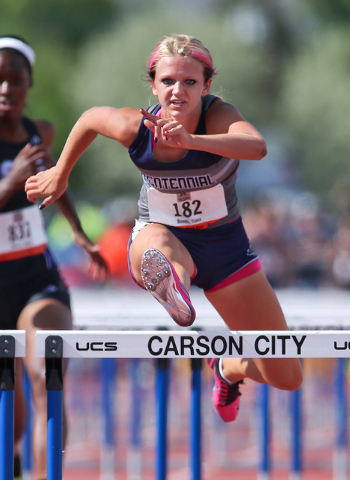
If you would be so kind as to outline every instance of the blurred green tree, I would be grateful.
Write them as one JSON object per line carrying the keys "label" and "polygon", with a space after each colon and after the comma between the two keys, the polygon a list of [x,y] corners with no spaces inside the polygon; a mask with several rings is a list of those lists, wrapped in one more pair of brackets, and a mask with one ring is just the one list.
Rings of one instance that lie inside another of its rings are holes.
{"label": "blurred green tree", "polygon": [[53,146],[54,156],[58,156],[70,130],[74,123],[74,117],[67,93],[67,81],[71,76],[74,69],[77,50],[86,40],[98,32],[108,28],[113,22],[114,28],[118,18],[122,17],[122,10],[118,0],[101,0],[97,2],[93,0],[62,0],[58,2],[54,0],[23,0],[19,1],[7,0],[1,0],[0,29],[1,34],[13,34],[22,36],[31,44],[37,55],[34,71],[34,86],[29,95],[27,108],[25,114],[34,118],[45,118],[55,123],[57,135]]}
{"label": "blurred green tree", "polygon": [[317,17],[321,19],[328,24],[331,22],[342,24],[348,24],[350,21],[350,2],[347,0],[306,0],[306,2]]}
{"label": "blurred green tree", "polygon": [[349,128],[350,94],[349,84],[350,70],[350,35],[348,27],[330,29],[315,37],[313,42],[306,46],[289,64],[285,71],[285,77],[280,109],[281,119],[295,137],[295,161],[299,164],[306,187],[320,193],[328,193],[338,179],[350,176],[350,164],[349,159],[350,143]]}

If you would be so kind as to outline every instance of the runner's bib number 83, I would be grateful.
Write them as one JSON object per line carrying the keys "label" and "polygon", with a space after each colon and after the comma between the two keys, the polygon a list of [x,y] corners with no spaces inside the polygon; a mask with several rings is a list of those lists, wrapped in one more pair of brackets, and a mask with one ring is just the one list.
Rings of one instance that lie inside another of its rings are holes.
{"label": "runner's bib number 83", "polygon": [[26,208],[0,214],[0,261],[9,261],[41,253],[46,249],[47,239],[44,227],[44,223],[42,215],[37,206],[37,204]]}
{"label": "runner's bib number 83", "polygon": [[207,224],[212,223],[224,217],[228,214],[224,193],[224,189],[222,185],[217,185],[209,189],[190,192],[185,192],[178,194],[172,194],[160,192],[152,187],[147,191],[149,209],[150,221],[178,227],[202,227]]}

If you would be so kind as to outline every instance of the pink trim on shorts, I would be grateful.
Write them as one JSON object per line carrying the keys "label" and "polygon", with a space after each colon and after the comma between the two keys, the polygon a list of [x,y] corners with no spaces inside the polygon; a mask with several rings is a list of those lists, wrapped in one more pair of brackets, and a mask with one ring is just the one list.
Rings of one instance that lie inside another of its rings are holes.
{"label": "pink trim on shorts", "polygon": [[243,279],[248,277],[261,270],[262,266],[258,257],[240,269],[229,276],[214,287],[205,291],[210,293],[226,287]]}
{"label": "pink trim on shorts", "polygon": [[192,281],[196,276],[198,272],[197,268],[193,260],[191,261],[193,261],[194,271],[191,277],[190,276],[191,283]]}

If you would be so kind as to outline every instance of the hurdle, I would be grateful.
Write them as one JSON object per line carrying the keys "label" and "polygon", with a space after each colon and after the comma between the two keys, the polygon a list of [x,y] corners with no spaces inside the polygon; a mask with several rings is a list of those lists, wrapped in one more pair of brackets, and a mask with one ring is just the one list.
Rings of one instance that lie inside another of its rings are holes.
{"label": "hurdle", "polygon": [[[152,358],[162,365],[161,371],[167,372],[168,359],[181,358],[190,358],[193,362],[207,357],[286,358],[335,358],[342,359],[350,357],[350,330],[334,331],[294,331],[241,331],[237,332],[223,331],[216,332],[202,331],[49,331],[37,331],[37,357],[53,356],[61,360],[65,358]],[[157,410],[160,417],[157,445],[161,446],[157,453],[156,480],[166,480],[166,406],[161,400]],[[56,433],[53,429],[48,435],[48,444],[56,452],[48,461],[52,464],[48,470],[48,480],[62,480],[62,450],[61,437],[53,438]],[[294,451],[292,474],[291,478],[295,479],[300,478],[300,429],[296,423],[293,441]],[[192,480],[199,480],[201,476],[200,442],[192,444]],[[166,372],[161,379],[158,396],[163,398],[168,386],[168,376]],[[258,479],[269,479],[268,460],[259,468]],[[200,425],[200,416],[193,415],[194,419],[190,439],[198,437],[194,432]],[[62,338],[62,351],[58,352],[55,344],[48,343]],[[57,415],[59,425],[61,408],[55,402],[53,416]],[[299,398],[297,398],[294,416],[299,422]],[[265,439],[260,441],[265,445],[265,461],[268,457],[267,443]],[[341,453],[344,451],[344,432],[342,432]],[[53,401],[48,394],[48,404]],[[268,398],[266,398],[264,409],[268,403]],[[197,385],[197,395],[200,390]],[[261,418],[267,418],[265,413]],[[46,350],[52,348],[51,353]]]}
{"label": "hurdle", "polygon": [[13,480],[14,476],[14,401],[15,377],[15,357],[25,357],[25,331],[11,330],[0,330],[0,476],[1,480]]}

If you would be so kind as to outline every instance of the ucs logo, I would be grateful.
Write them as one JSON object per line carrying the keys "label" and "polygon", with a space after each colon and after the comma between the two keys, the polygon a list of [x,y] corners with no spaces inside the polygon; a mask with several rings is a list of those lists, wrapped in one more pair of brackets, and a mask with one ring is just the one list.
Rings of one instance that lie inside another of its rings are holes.
{"label": "ucs logo", "polygon": [[334,343],[334,349],[337,350],[343,350],[350,349],[350,342],[346,342],[346,340],[343,345],[338,345],[338,343],[336,340]]}
{"label": "ucs logo", "polygon": [[76,350],[79,351],[117,351],[117,342],[86,342],[85,346],[82,345],[78,342],[76,342]]}

